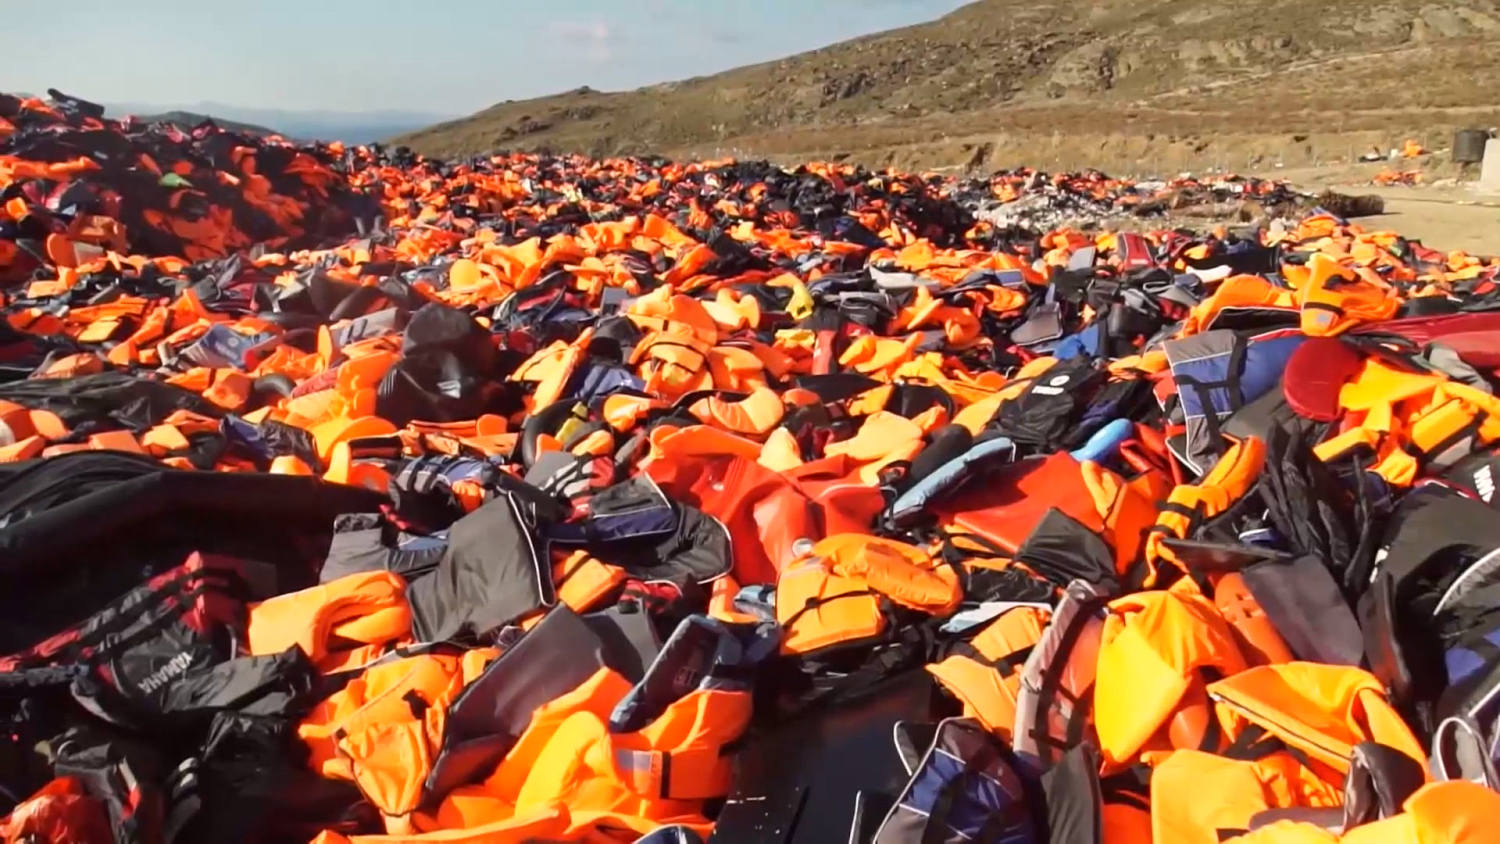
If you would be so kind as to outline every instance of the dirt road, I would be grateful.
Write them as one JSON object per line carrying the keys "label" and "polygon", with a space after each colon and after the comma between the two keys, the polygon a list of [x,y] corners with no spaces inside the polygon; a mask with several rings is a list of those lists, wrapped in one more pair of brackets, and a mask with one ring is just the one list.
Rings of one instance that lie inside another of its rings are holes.
{"label": "dirt road", "polygon": [[1482,196],[1466,189],[1439,189],[1420,187],[1374,188],[1367,192],[1379,194],[1386,199],[1386,213],[1377,217],[1362,218],[1358,222],[1368,228],[1376,227],[1393,229],[1407,237],[1419,239],[1429,247],[1446,250],[1461,250],[1480,255],[1500,255],[1500,195]]}
{"label": "dirt road", "polygon": [[1270,171],[1259,174],[1289,180],[1301,188],[1314,192],[1330,189],[1347,194],[1377,194],[1386,200],[1386,212],[1379,216],[1360,218],[1357,222],[1369,229],[1390,229],[1410,238],[1418,239],[1431,248],[1446,250],[1461,250],[1480,255],[1500,255],[1500,194],[1479,192],[1473,183],[1437,187],[1429,185],[1381,187],[1371,184],[1374,174],[1385,169],[1420,169],[1428,180],[1448,176],[1446,169],[1421,163],[1404,162],[1380,163]]}

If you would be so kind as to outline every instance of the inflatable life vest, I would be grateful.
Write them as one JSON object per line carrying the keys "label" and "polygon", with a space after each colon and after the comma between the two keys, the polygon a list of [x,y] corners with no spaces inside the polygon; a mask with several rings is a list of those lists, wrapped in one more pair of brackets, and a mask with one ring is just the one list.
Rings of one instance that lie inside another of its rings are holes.
{"label": "inflatable life vest", "polygon": [[804,656],[837,647],[869,643],[880,638],[894,622],[893,615],[897,606],[933,615],[944,615],[956,608],[963,595],[957,573],[918,548],[893,540],[860,534],[842,534],[824,538],[783,570],[777,582],[776,615],[782,630],[781,652]]}

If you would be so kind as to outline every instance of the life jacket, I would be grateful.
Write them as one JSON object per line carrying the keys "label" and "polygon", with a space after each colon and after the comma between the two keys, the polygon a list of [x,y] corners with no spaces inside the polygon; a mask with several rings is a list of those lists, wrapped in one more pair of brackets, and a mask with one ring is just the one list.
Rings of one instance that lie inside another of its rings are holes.
{"label": "life jacket", "polygon": [[[1249,830],[1252,818],[1267,809],[1302,807],[1331,808],[1342,805],[1345,782],[1360,742],[1375,742],[1406,758],[1396,762],[1412,768],[1418,781],[1427,778],[1424,754],[1408,727],[1387,701],[1376,679],[1358,668],[1309,663],[1292,663],[1252,668],[1208,686],[1208,693],[1229,746],[1219,755],[1193,750],[1176,750],[1156,766],[1152,776],[1153,825],[1158,840],[1223,841],[1221,830]],[[1224,799],[1213,801],[1174,801],[1167,797],[1174,789],[1213,787]]]}
{"label": "life jacket", "polygon": [[749,722],[751,703],[745,672],[775,649],[775,638],[769,630],[735,632],[720,623],[700,616],[684,619],[639,683],[632,687],[611,670],[602,668],[574,689],[534,709],[526,729],[483,785],[456,788],[433,813],[417,818],[422,825],[458,827],[489,823],[551,806],[566,806],[569,834],[578,835],[594,827],[633,830],[638,836],[663,823],[684,822],[706,831],[700,800],[726,795],[730,787],[731,761],[724,747],[739,736]]}
{"label": "life jacket", "polygon": [[648,392],[670,398],[675,398],[695,390],[712,389],[715,385],[709,366],[709,353],[713,347],[711,342],[702,340],[691,333],[673,329],[650,332],[635,347],[629,360],[644,381]]}
{"label": "life jacket", "polygon": [[1357,375],[1364,362],[1364,354],[1355,344],[1336,338],[1312,337],[1302,344],[1287,358],[1282,379],[1282,389],[1287,402],[1296,413],[1306,418],[1322,422],[1334,422],[1344,413],[1338,400],[1344,384]]}
{"label": "life jacket", "polygon": [[1092,699],[1109,595],[1103,588],[1083,580],[1069,582],[1053,611],[1047,627],[1025,661],[1016,698],[1016,713],[1012,739],[1015,751],[1030,772],[1042,773],[1057,763],[1068,750],[1083,744],[1099,747],[1093,720]]}
{"label": "life jacket", "polygon": [[[126,723],[153,723],[178,711],[212,703],[228,676],[237,673],[232,644],[242,638],[245,626],[245,597],[257,573],[254,564],[232,558],[194,553],[179,565],[150,578],[79,623],[66,628],[24,650],[0,658],[0,686],[14,696],[12,704],[31,693],[66,686],[78,679],[74,697],[99,718]],[[236,694],[253,694],[255,682],[247,682]],[[297,655],[293,654],[286,673],[291,674]],[[12,711],[7,716],[26,720]]]}
{"label": "life jacket", "polygon": [[1234,275],[1221,282],[1213,295],[1193,307],[1178,333],[1178,337],[1186,337],[1218,328],[1243,329],[1298,325],[1297,291],[1278,287],[1268,280],[1258,276]]}
{"label": "life jacket", "polygon": [[1358,375],[1341,389],[1340,404],[1347,413],[1345,430],[1317,445],[1315,454],[1326,462],[1359,451],[1373,452],[1375,463],[1370,469],[1398,487],[1410,486],[1422,472],[1440,474],[1479,448],[1500,438],[1500,399],[1477,389],[1428,371],[1406,371],[1373,357],[1366,360]]}
{"label": "life jacket", "polygon": [[1001,547],[1013,552],[1020,547],[1049,509],[1057,508],[1091,528],[1102,528],[1102,523],[1084,486],[1078,463],[1064,452],[1017,461],[984,477],[982,485],[976,479],[972,492],[966,490],[951,503],[940,503],[937,508],[943,522],[985,537]]}
{"label": "life jacket", "polygon": [[[1212,599],[1221,616],[1228,622],[1239,650],[1248,665],[1273,664],[1294,661],[1294,652],[1283,636],[1278,621],[1292,628],[1295,623],[1280,614],[1272,618],[1243,571],[1227,572],[1212,578]],[[1255,578],[1256,585],[1273,580],[1293,567],[1274,568],[1268,563],[1258,570],[1254,566],[1248,567],[1256,574],[1265,576]],[[1352,623],[1353,615],[1340,599],[1346,618]],[[1326,574],[1326,570],[1320,566],[1317,570]],[[1316,592],[1299,583],[1308,592]],[[1324,581],[1332,585],[1331,576]],[[1317,562],[1308,558],[1308,564]]]}
{"label": "life jacket", "polygon": [[1496,492],[1500,483],[1500,451],[1490,449],[1471,456],[1461,461],[1439,478],[1426,479],[1423,483],[1433,483],[1458,490],[1465,496],[1482,502],[1500,511],[1500,495]]}
{"label": "life jacket", "polygon": [[1035,606],[1019,606],[1003,612],[971,640],[958,642],[941,662],[927,665],[926,669],[947,690],[963,703],[965,717],[975,718],[989,731],[1007,742],[1015,723],[1016,698],[1021,680],[1020,671],[1032,649],[1040,639],[1050,617],[1049,609]]}
{"label": "life jacket", "polygon": [[555,839],[565,835],[569,830],[570,818],[565,806],[549,806],[526,813],[486,823],[469,824],[422,833],[347,835],[331,830],[322,830],[311,844],[423,844],[428,841],[437,844],[485,844],[499,840],[529,841]]}
{"label": "life jacket", "polygon": [[691,405],[690,411],[705,423],[757,438],[761,438],[769,434],[781,420],[784,410],[780,396],[769,388],[761,387],[739,401],[727,401],[715,395],[708,396]]}
{"label": "life jacket", "polygon": [[1003,402],[990,422],[990,427],[1020,446],[1042,452],[1051,451],[1060,446],[1107,378],[1109,373],[1090,358],[1082,357],[1058,362],[1037,374],[1020,394]]}
{"label": "life jacket", "polygon": [[549,346],[537,351],[527,360],[518,366],[510,376],[510,380],[532,384],[530,411],[536,411],[553,403],[564,397],[564,391],[571,379],[576,368],[586,356],[585,349],[560,341],[556,341]]}
{"label": "life jacket", "polygon": [[569,693],[605,668],[605,644],[589,624],[566,606],[552,609],[517,642],[491,663],[451,701],[441,743],[434,752],[431,770],[425,779],[422,806],[430,807],[458,789],[484,780],[518,743],[537,709],[558,697]]}
{"label": "life jacket", "polygon": [[1161,542],[1165,537],[1188,538],[1208,519],[1218,516],[1249,492],[1259,475],[1265,459],[1265,445],[1260,439],[1249,437],[1232,444],[1209,470],[1198,484],[1178,486],[1172,490],[1146,540],[1145,547],[1146,560],[1152,574],[1146,585],[1153,584],[1161,562],[1166,561],[1182,569],[1183,565],[1172,550]]}
{"label": "life jacket", "polygon": [[911,460],[921,451],[925,430],[917,422],[887,411],[881,410],[867,416],[854,436],[847,439],[829,443],[823,448],[826,456],[845,456],[860,465],[856,476],[864,485],[873,486],[879,482],[881,470],[894,463]]}
{"label": "life jacket", "polygon": [[1229,840],[1243,844],[1389,844],[1396,841],[1417,844],[1474,844],[1494,840],[1493,819],[1500,810],[1500,798],[1494,790],[1469,782],[1438,782],[1425,785],[1404,800],[1402,813],[1337,833],[1312,823],[1284,820],[1265,825]]}
{"label": "life jacket", "polygon": [[783,569],[777,583],[776,612],[782,631],[782,653],[808,655],[832,648],[866,644],[880,638],[891,624],[896,605],[931,615],[943,615],[955,609],[962,595],[957,575],[950,567],[938,564],[922,550],[898,541],[857,534],[828,536]]}
{"label": "life jacket", "polygon": [[419,807],[433,759],[442,742],[449,706],[466,684],[478,676],[487,663],[500,654],[492,648],[478,648],[457,656],[425,654],[369,666],[346,686],[317,705],[300,723],[297,733],[309,750],[309,764],[324,776],[353,781],[386,818],[387,832],[410,832],[410,813]]}
{"label": "life jacket", "polygon": [[626,581],[628,574],[623,568],[604,562],[581,550],[564,555],[554,552],[552,576],[559,602],[580,614],[596,608]]}
{"label": "life jacket", "polygon": [[1297,332],[1286,330],[1249,336],[1226,330],[1213,330],[1164,344],[1186,429],[1184,441],[1177,455],[1197,474],[1201,474],[1223,447],[1220,423],[1224,418],[1277,386],[1288,360],[1307,337]]}
{"label": "life jacket", "polygon": [[725,796],[731,786],[731,766],[723,745],[738,738],[749,722],[751,698],[747,675],[752,667],[774,654],[777,638],[769,624],[751,628],[732,628],[701,615],[686,618],[669,638],[639,684],[616,707],[610,717],[615,770],[631,790],[649,799],[690,800]]}
{"label": "life jacket", "polygon": [[1045,806],[1049,840],[1058,844],[1105,844],[1109,842],[1151,842],[1151,822],[1149,804],[1144,787],[1132,773],[1102,778],[1097,748],[1083,743],[1069,750],[1038,779]]}
{"label": "life jacket", "polygon": [[938,723],[931,743],[912,770],[911,778],[871,839],[876,844],[900,844],[913,841],[943,842],[950,844],[979,840],[1004,841],[1032,841],[1038,830],[1030,795],[1007,748],[977,721],[966,718],[948,718]]}
{"label": "life jacket", "polygon": [[1494,332],[1500,329],[1500,315],[1493,312],[1480,312],[1408,317],[1357,326],[1349,334],[1356,340],[1372,339],[1379,340],[1396,337],[1419,349],[1424,349],[1434,343],[1439,343],[1454,350],[1463,361],[1480,370],[1492,370],[1500,367],[1500,352],[1493,343]]}
{"label": "life jacket", "polygon": [[274,654],[296,645],[325,673],[357,668],[379,656],[389,646],[408,640],[411,615],[405,600],[405,581],[395,574],[379,571],[353,574],[305,590],[278,596],[250,606],[246,636],[250,654]]}
{"label": "life jacket", "polygon": [[[1500,662],[1495,651],[1500,635],[1492,626],[1470,620],[1464,615],[1457,615],[1467,622],[1468,629],[1453,637],[1442,653],[1448,683],[1434,707],[1437,724],[1433,733],[1431,757],[1434,771],[1440,779],[1473,781],[1494,788],[1500,785],[1500,713]],[[1491,565],[1500,560],[1500,553],[1495,553]]]}
{"label": "life jacket", "polygon": [[1417,698],[1428,701],[1448,680],[1441,668],[1445,649],[1468,635],[1485,633],[1484,614],[1472,611],[1487,600],[1489,576],[1495,566],[1489,555],[1500,543],[1500,527],[1489,516],[1490,510],[1483,504],[1432,485],[1409,492],[1387,522],[1387,529],[1358,600],[1359,618],[1372,671],[1384,682],[1396,701],[1405,706]]}
{"label": "life jacket", "polygon": [[824,534],[818,507],[789,479],[756,463],[754,457],[722,453],[686,454],[674,447],[647,464],[644,470],[672,499],[698,508],[724,525],[731,539],[734,578],[743,585],[775,583],[785,563],[798,556],[795,546],[800,539],[811,541]]}
{"label": "life jacket", "polygon": [[[1203,711],[1199,717],[1209,715],[1202,691],[1211,681],[1241,672],[1247,666],[1231,628],[1207,598],[1185,591],[1146,591],[1111,600],[1100,642],[1093,694],[1094,723],[1105,770],[1128,767],[1190,700],[1197,698]],[[1211,733],[1201,739],[1211,747],[1217,743]]]}
{"label": "life jacket", "polygon": [[1049,357],[1040,357],[1023,364],[1010,380],[1000,385],[987,396],[977,397],[954,416],[954,423],[962,425],[976,436],[993,419],[1005,403],[1023,394],[1034,382],[1036,377],[1056,364],[1056,359]]}
{"label": "life jacket", "polygon": [[1321,337],[1340,334],[1361,323],[1376,322],[1390,319],[1400,306],[1400,301],[1389,293],[1389,289],[1369,282],[1351,269],[1340,265],[1336,260],[1323,253],[1314,253],[1308,265],[1308,277],[1298,288],[1298,303],[1301,309],[1301,328],[1308,336]]}
{"label": "life jacket", "polygon": [[1362,741],[1375,741],[1405,755],[1426,770],[1426,753],[1402,718],[1388,702],[1384,691],[1373,676],[1359,668],[1300,662],[1255,667],[1210,685],[1207,691],[1227,737],[1234,740],[1255,724],[1305,753],[1313,769],[1340,779],[1349,769],[1353,746]]}
{"label": "life jacket", "polygon": [[869,486],[851,479],[852,462],[842,456],[810,461],[784,471],[783,476],[792,481],[800,492],[820,509],[825,534],[867,531],[875,522],[877,516],[886,505],[886,500],[880,488]]}
{"label": "life jacket", "polygon": [[[1131,482],[1096,464],[1078,461],[1064,451],[1003,464],[972,481],[957,494],[933,507],[941,524],[980,536],[1014,557],[1030,542],[1033,550],[1060,532],[1078,536],[1088,535],[1103,548],[1103,570],[1088,579],[1141,577],[1142,572],[1135,571],[1144,532],[1154,517],[1155,477],[1149,473]],[[1064,585],[1071,577],[1060,574],[1054,582]]]}
{"label": "life jacket", "polygon": [[[114,841],[111,829],[112,818],[104,801],[90,795],[83,782],[76,777],[59,777],[50,781],[34,794],[15,805],[9,814],[0,819],[0,840],[15,842],[29,840],[72,841]],[[137,818],[122,818],[132,828],[142,823]]]}
{"label": "life jacket", "polygon": [[456,636],[478,637],[542,608],[555,605],[556,597],[551,577],[551,563],[544,538],[516,493],[504,492],[451,524],[447,543],[436,565],[435,573],[412,581],[406,594],[412,610],[413,637],[420,642],[447,641]]}
{"label": "life jacket", "polygon": [[[1500,572],[1500,547],[1449,547],[1423,563],[1421,574],[1400,584],[1396,601],[1402,601],[1401,590],[1412,599],[1397,605],[1403,625],[1393,632],[1402,636],[1409,662],[1422,664],[1440,652],[1445,686],[1430,708],[1436,725],[1432,745],[1433,766],[1443,779],[1466,779],[1495,787],[1500,784],[1500,692],[1500,636],[1493,615]],[[1417,683],[1424,691],[1438,680],[1438,673],[1424,666]],[[1462,543],[1465,531],[1459,528],[1449,540]],[[1381,630],[1384,637],[1393,631]],[[1478,509],[1469,507],[1470,516]]]}
{"label": "life jacket", "polygon": [[[892,527],[904,527],[921,514],[926,512],[929,504],[947,492],[962,485],[977,472],[982,472],[984,466],[1010,459],[1015,455],[1015,445],[1007,438],[997,437],[974,445],[926,473],[891,503],[881,518]],[[959,432],[967,433],[963,428],[955,426]],[[927,456],[925,448],[921,456]]]}

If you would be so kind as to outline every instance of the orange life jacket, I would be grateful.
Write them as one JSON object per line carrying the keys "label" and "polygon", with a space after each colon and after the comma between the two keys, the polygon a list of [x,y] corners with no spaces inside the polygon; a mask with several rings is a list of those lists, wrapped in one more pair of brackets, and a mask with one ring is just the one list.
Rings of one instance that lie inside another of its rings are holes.
{"label": "orange life jacket", "polygon": [[898,541],[860,534],[845,534],[826,537],[782,571],[778,583],[776,603],[778,623],[782,626],[782,653],[806,654],[837,646],[869,642],[887,630],[889,613],[882,608],[882,601],[936,615],[946,614],[956,608],[962,596],[957,574],[920,549]]}
{"label": "orange life jacket", "polygon": [[472,681],[499,652],[490,648],[468,650],[461,656],[425,654],[370,666],[341,690],[319,703],[298,726],[298,734],[309,749],[309,763],[323,776],[354,781],[365,797],[385,815],[388,833],[410,831],[410,813],[418,807],[434,756],[441,744],[449,705],[468,682]]}
{"label": "orange life jacket", "polygon": [[1016,697],[1020,684],[1020,672],[1026,656],[1039,640],[1050,616],[1050,611],[1040,607],[1020,606],[1004,612],[969,642],[964,643],[943,660],[925,667],[939,683],[963,703],[965,716],[976,718],[990,731],[1008,742],[1015,722]]}
{"label": "orange life jacket", "polygon": [[1229,625],[1207,598],[1184,591],[1146,591],[1112,600],[1099,647],[1094,689],[1094,719],[1105,769],[1128,767],[1169,721],[1195,687],[1201,690],[1211,681],[1240,672],[1247,666]]}
{"label": "orange life jacket", "polygon": [[295,644],[325,673],[356,668],[379,656],[388,648],[408,641],[412,617],[405,596],[405,580],[386,571],[354,573],[318,586],[271,598],[249,607],[247,635],[248,652],[255,655],[280,653]]}

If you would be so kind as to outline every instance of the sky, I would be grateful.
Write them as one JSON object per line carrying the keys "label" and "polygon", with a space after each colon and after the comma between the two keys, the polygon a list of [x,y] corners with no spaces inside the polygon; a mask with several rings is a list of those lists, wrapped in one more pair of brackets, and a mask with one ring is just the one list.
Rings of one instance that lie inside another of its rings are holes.
{"label": "sky", "polygon": [[865,34],[932,19],[963,5],[963,0],[255,0],[233,3],[211,0],[0,0],[5,46],[0,52],[0,90],[41,94],[49,87],[102,103],[143,103],[179,107],[212,101],[250,108],[357,111],[401,110],[458,116],[504,100],[529,98],[584,86],[611,91],[700,75],[788,55]]}

